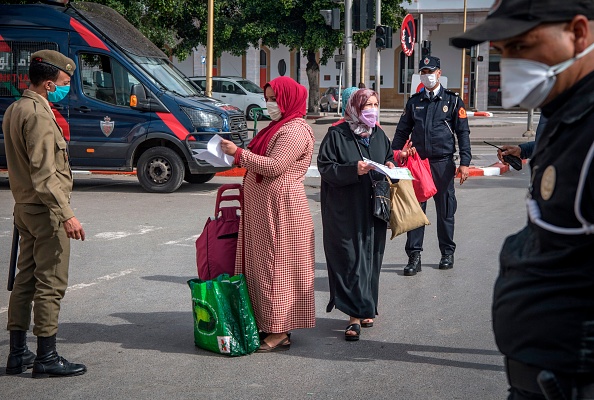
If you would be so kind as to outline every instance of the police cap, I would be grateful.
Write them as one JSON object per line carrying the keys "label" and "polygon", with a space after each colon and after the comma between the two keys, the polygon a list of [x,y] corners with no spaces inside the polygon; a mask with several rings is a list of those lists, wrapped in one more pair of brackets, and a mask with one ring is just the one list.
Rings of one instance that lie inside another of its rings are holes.
{"label": "police cap", "polygon": [[41,50],[36,52],[31,55],[31,60],[34,61],[53,66],[68,74],[71,77],[76,67],[73,60],[65,56],[61,53],[53,50]]}
{"label": "police cap", "polygon": [[451,39],[451,45],[460,48],[468,48],[486,41],[497,41],[512,38],[528,31],[543,23],[568,21],[577,15],[583,15],[590,19],[594,18],[594,1],[574,0],[495,0],[485,20],[472,29]]}
{"label": "police cap", "polygon": [[433,71],[437,69],[440,69],[440,59],[436,57],[431,56],[427,56],[422,58],[419,62],[419,70],[425,69],[429,69]]}

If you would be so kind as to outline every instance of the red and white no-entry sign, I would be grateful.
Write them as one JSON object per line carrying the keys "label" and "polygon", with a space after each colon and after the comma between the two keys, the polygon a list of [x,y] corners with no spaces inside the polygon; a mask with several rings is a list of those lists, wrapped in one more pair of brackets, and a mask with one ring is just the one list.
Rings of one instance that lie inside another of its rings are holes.
{"label": "red and white no-entry sign", "polygon": [[404,52],[406,56],[412,56],[414,48],[414,44],[416,40],[416,30],[415,25],[414,18],[412,14],[408,14],[403,20],[401,28],[401,45]]}

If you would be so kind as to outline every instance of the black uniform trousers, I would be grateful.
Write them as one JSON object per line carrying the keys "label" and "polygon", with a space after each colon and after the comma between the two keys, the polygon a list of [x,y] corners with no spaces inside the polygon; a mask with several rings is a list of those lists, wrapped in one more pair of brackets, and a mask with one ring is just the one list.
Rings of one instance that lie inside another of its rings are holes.
{"label": "black uniform trousers", "polygon": [[[437,192],[433,197],[436,206],[437,224],[437,232],[440,250],[442,255],[453,255],[455,251],[456,245],[453,240],[454,234],[454,217],[457,207],[457,203],[455,195],[454,180],[456,167],[452,156],[435,160],[430,159],[430,167]],[[424,226],[408,232],[405,250],[408,256],[414,252],[421,252],[423,249],[423,244],[425,228]],[[424,202],[420,205],[425,213],[426,211],[427,202]]]}

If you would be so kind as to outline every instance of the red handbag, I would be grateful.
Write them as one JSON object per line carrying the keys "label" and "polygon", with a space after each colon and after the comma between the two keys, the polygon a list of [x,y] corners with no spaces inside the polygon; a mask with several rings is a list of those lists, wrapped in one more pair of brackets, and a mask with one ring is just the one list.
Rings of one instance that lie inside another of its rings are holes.
{"label": "red handbag", "polygon": [[[430,167],[429,160],[427,159],[421,159],[417,152],[412,156],[408,156],[406,163],[401,166],[408,168],[414,178],[412,182],[416,197],[419,202],[424,202],[426,201],[437,193],[437,189],[433,180]],[[394,157],[398,157],[398,151],[395,151]],[[403,149],[407,148],[408,142],[406,143]]]}
{"label": "red handbag", "polygon": [[[203,280],[211,280],[224,273],[234,275],[237,244],[240,220],[240,216],[237,213],[241,206],[242,201],[242,188],[240,184],[227,184],[221,186],[218,191],[215,208],[215,216],[208,218],[206,223],[202,232],[195,242],[196,246],[196,254],[197,270],[199,278]],[[220,207],[221,201],[235,201],[239,202],[240,206]],[[238,189],[240,194],[232,195],[223,195],[224,190]]]}

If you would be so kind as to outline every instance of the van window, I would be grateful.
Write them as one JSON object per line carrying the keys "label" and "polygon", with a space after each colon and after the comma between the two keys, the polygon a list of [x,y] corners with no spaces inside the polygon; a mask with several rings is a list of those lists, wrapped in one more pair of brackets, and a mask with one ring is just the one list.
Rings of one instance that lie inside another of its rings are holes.
{"label": "van window", "polygon": [[121,106],[129,106],[130,93],[132,85],[141,83],[118,62],[110,57],[105,55],[87,53],[83,53],[79,55],[80,63],[80,74],[83,85],[83,91],[86,96],[91,98],[111,104]]}
{"label": "van window", "polygon": [[147,57],[136,56],[132,55],[132,57],[148,74],[155,84],[159,85],[162,89],[170,91],[184,97],[201,96],[201,94],[195,87],[188,83],[185,76],[170,63],[164,59]]}
{"label": "van window", "polygon": [[28,74],[31,54],[39,50],[47,49],[59,51],[57,43],[49,42],[0,41],[0,97],[20,97],[24,90],[27,89],[30,83]]}

